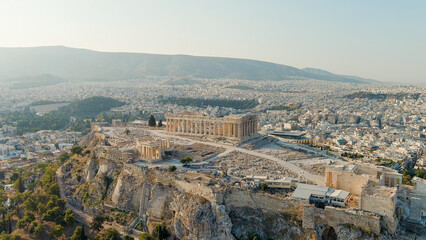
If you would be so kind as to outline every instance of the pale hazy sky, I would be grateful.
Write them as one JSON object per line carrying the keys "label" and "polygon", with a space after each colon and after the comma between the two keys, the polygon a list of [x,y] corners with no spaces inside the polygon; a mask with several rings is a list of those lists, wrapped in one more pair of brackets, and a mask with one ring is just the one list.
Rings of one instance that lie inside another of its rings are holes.
{"label": "pale hazy sky", "polygon": [[178,0],[174,1],[156,0],[149,1],[137,0],[0,0],[0,47],[18,47],[60,45],[104,51],[120,51],[247,58],[275,62],[300,68],[307,67],[321,68],[335,73],[356,75],[386,81],[426,83],[426,1],[421,0],[345,1],[341,0],[329,1],[317,0],[307,1],[265,0],[261,1],[241,0]]}

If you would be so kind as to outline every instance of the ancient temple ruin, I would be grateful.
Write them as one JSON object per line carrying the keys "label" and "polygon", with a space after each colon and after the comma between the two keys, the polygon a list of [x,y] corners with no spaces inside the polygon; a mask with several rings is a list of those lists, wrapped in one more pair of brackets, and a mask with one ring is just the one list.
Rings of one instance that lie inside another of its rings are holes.
{"label": "ancient temple ruin", "polygon": [[234,140],[242,141],[257,135],[257,116],[253,114],[235,115],[229,115],[222,118],[209,117],[198,113],[184,112],[182,113],[166,114],[167,131],[172,132],[195,135],[200,135],[218,137],[225,137]]}

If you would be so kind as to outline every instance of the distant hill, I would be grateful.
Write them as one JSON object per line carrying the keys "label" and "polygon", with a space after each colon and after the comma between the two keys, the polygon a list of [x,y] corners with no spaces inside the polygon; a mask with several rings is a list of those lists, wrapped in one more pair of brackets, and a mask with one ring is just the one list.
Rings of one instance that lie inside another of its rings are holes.
{"label": "distant hill", "polygon": [[203,78],[212,79],[223,78],[253,80],[259,81],[268,80],[278,81],[285,80],[297,80],[312,79],[341,82],[363,83],[367,82],[360,78],[337,75],[325,71],[321,72],[305,69],[300,69],[284,65],[254,60],[214,57],[205,57],[182,55],[167,55],[136,53],[118,53],[102,52],[57,46],[50,47],[16,48],[0,48],[0,79],[14,78],[25,76],[34,76],[48,74],[73,81],[78,80],[93,81],[122,80],[147,76],[162,76],[192,78]]}
{"label": "distant hill", "polygon": [[302,70],[306,72],[314,74],[321,75],[330,79],[330,81],[349,82],[353,82],[372,83],[380,83],[380,82],[376,80],[363,78],[355,76],[341,75],[334,74],[330,72],[324,70],[313,68],[303,68]]}

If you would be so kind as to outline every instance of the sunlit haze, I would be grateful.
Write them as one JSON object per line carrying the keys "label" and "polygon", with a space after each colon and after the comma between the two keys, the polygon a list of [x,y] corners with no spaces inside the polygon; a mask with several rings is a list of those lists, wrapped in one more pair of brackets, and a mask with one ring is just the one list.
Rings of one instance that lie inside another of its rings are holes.
{"label": "sunlit haze", "polygon": [[0,4],[0,47],[26,47],[60,45],[104,51],[116,51],[227,57],[263,60],[301,68],[308,67],[318,68],[340,74],[353,75],[384,81],[407,83],[426,83],[426,13],[426,1],[258,1],[139,1],[135,0],[121,1],[102,0],[84,1],[80,0],[68,1],[47,0],[43,1],[28,1],[2,0]]}

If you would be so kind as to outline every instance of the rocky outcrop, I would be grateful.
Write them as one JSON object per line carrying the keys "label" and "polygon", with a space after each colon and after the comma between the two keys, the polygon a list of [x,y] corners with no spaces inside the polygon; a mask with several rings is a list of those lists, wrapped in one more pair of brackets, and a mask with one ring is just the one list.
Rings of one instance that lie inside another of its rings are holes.
{"label": "rocky outcrop", "polygon": [[304,234],[304,232],[297,220],[292,219],[291,215],[289,215],[275,211],[271,211],[250,207],[231,207],[229,210],[229,215],[233,224],[232,233],[240,239],[246,239],[251,234],[255,233],[262,239],[294,239]]}
{"label": "rocky outcrop", "polygon": [[305,234],[301,225],[301,206],[300,202],[292,199],[274,197],[261,192],[254,192],[238,189],[230,189],[224,193],[224,203],[233,224],[232,233],[240,239],[244,239],[251,234],[256,233],[262,239],[291,239],[303,237]]}
{"label": "rocky outcrop", "polygon": [[141,172],[140,171],[137,175],[132,173],[128,168],[124,168],[119,175],[116,184],[113,189],[111,199],[116,208],[124,210],[129,211],[136,211],[139,215],[139,210],[141,198],[143,182],[146,175]]}
{"label": "rocky outcrop", "polygon": [[92,158],[88,160],[85,167],[83,171],[83,176],[82,178],[87,182],[93,179],[96,175],[99,167],[98,165],[98,161]]}
{"label": "rocky outcrop", "polygon": [[209,201],[204,198],[185,193],[176,195],[170,205],[170,209],[175,213],[174,218],[173,229],[176,236],[180,239],[196,240],[197,239],[201,240],[216,239],[235,239],[231,233],[232,225],[231,220],[225,210],[225,206],[216,204]]}
{"label": "rocky outcrop", "polygon": [[[140,215],[146,215],[148,228],[151,229],[160,222],[164,222],[169,223],[168,228],[171,233],[180,239],[234,239],[231,232],[232,224],[224,205],[220,205],[202,196],[204,193],[208,196],[213,196],[206,192],[200,191],[200,195],[195,192],[196,188],[199,190],[203,188],[196,184],[192,187],[188,187],[180,181],[170,181],[166,184],[159,179],[155,172],[145,173],[141,172],[137,175],[132,171],[125,166],[118,179],[112,194],[112,201],[118,209],[129,210],[134,211]],[[139,213],[143,199],[142,189],[144,184],[149,187],[149,195],[148,206],[145,212]]]}

